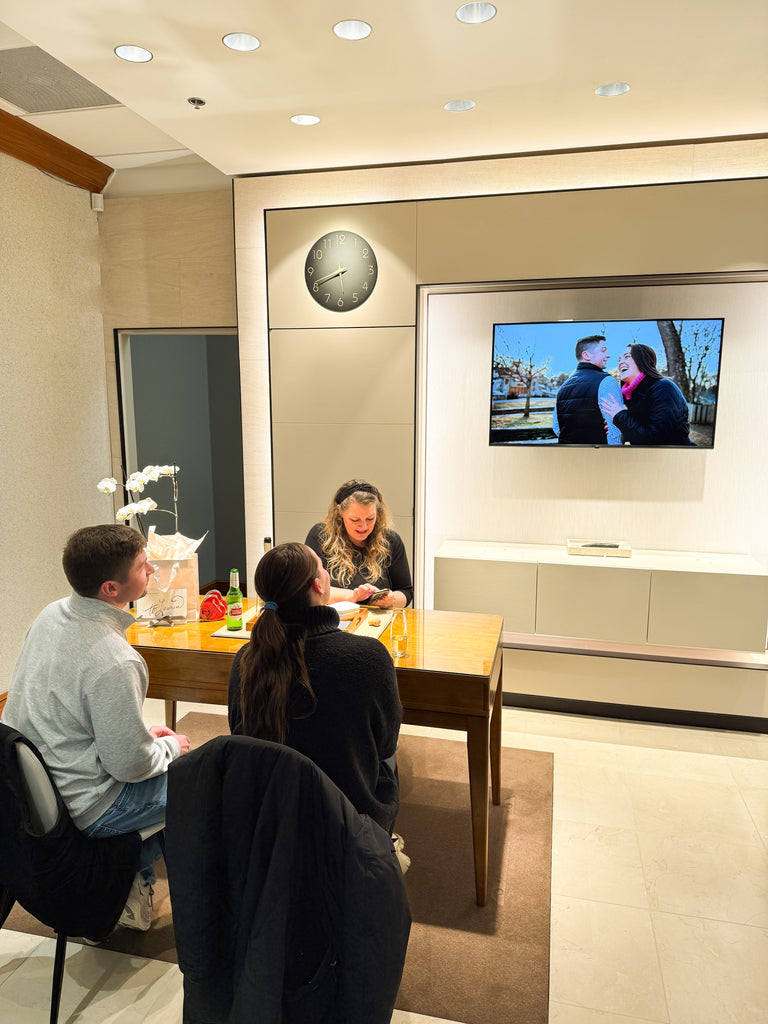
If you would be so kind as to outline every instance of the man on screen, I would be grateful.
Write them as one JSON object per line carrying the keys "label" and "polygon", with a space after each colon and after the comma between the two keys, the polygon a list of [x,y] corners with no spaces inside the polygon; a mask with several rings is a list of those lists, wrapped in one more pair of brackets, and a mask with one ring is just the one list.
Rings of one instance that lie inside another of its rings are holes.
{"label": "man on screen", "polygon": [[604,370],[609,357],[605,336],[593,335],[578,340],[575,347],[577,368],[558,390],[553,417],[553,429],[558,438],[558,444],[622,445],[621,431],[614,425],[611,417],[604,416],[599,404],[600,400],[611,395],[621,401],[620,384]]}

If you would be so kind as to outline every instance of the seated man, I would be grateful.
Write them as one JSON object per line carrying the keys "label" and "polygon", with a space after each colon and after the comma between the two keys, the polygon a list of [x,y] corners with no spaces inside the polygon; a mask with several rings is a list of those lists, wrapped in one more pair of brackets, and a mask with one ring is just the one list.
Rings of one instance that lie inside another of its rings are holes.
{"label": "seated man", "polygon": [[[164,727],[145,727],[141,714],[149,681],[144,659],[128,644],[124,631],[135,621],[125,606],[143,596],[154,569],[148,561],[144,536],[132,528],[117,524],[81,528],[68,539],[63,554],[63,568],[74,594],[48,605],[31,625],[13,674],[2,723],[18,730],[37,746],[52,774],[75,825],[88,836],[100,837],[131,832],[164,821],[168,764],[189,749],[189,739]],[[145,932],[150,926],[152,886],[156,878],[153,865],[162,854],[161,837],[157,833],[143,844],[139,868],[119,924]]]}

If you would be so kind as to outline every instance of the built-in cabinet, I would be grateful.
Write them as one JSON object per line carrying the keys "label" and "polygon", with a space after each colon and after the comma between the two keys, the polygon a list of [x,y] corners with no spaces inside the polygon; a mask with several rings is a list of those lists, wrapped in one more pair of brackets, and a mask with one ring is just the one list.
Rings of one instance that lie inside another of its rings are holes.
{"label": "built-in cabinet", "polygon": [[520,706],[585,709],[598,714],[613,705],[633,717],[652,717],[656,720],[701,722],[764,731],[768,717],[768,658],[765,651],[768,626],[768,572],[754,559],[745,555],[636,551],[628,558],[569,555],[564,546],[445,541],[434,560],[434,607],[504,615],[504,693]]}
{"label": "built-in cabinet", "polygon": [[768,628],[768,571],[748,555],[651,551],[634,551],[629,558],[569,555],[564,546],[445,541],[435,557],[435,608],[503,614],[505,631],[577,638],[611,642],[764,652]]}

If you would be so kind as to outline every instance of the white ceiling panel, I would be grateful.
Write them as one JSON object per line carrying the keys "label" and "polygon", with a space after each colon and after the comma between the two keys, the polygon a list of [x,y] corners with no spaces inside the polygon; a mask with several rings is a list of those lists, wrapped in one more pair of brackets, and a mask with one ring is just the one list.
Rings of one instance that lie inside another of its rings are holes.
{"label": "white ceiling panel", "polygon": [[[111,153],[125,165],[132,150],[138,163],[173,146],[197,155],[225,175],[469,157],[483,155],[759,134],[768,128],[768,7],[764,0],[738,0],[728,6],[712,0],[604,4],[603,0],[546,0],[524,5],[498,0],[496,17],[483,25],[463,25],[455,18],[457,0],[356,0],[328,0],[320,5],[297,0],[258,6],[244,0],[136,0],[129,4],[122,0],[0,0],[0,16],[10,28],[0,30],[0,47],[32,42],[125,105],[124,115],[98,120],[75,112],[39,125],[106,161]],[[367,39],[348,43],[332,34],[333,23],[351,16],[368,21],[374,30]],[[248,31],[261,39],[261,47],[250,53],[232,52],[221,44],[223,34]],[[155,53],[152,62],[135,66],[117,58],[112,50],[120,43],[139,44]],[[623,97],[596,97],[597,86],[619,81],[632,87]],[[476,107],[463,113],[446,113],[445,102],[471,98]],[[290,123],[291,114],[317,114],[321,123],[307,128]],[[206,104],[196,111],[188,98],[201,97]]]}

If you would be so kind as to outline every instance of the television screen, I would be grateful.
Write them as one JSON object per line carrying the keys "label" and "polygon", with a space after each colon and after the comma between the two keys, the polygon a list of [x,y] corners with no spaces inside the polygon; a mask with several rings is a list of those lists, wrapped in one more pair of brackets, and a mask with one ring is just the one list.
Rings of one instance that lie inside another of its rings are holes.
{"label": "television screen", "polygon": [[721,348],[724,320],[720,319],[662,319],[494,323],[490,407],[490,445],[539,445],[713,448]]}

